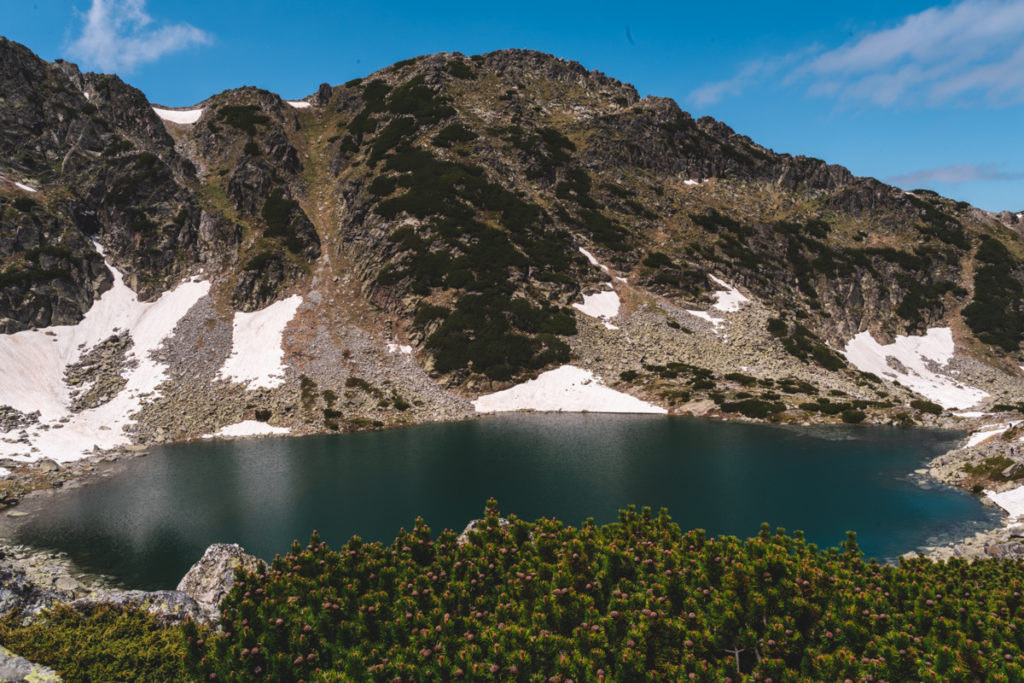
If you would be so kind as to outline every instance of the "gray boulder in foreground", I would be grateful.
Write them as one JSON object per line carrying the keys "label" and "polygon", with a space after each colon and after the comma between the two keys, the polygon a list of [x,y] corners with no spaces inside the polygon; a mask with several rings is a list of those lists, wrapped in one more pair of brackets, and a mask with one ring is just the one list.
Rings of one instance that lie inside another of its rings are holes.
{"label": "gray boulder in foreground", "polygon": [[32,662],[16,655],[0,645],[0,682],[9,683],[58,683],[62,680],[56,672],[49,668]]}
{"label": "gray boulder in foreground", "polygon": [[[26,616],[32,616],[59,603],[71,600],[74,596],[72,592],[41,587],[27,578],[24,573],[12,567],[0,567],[0,616],[5,615],[14,610],[19,610]],[[6,680],[0,674],[0,681]]]}
{"label": "gray boulder in foreground", "polygon": [[195,601],[204,613],[205,621],[219,621],[218,605],[234,583],[234,574],[237,567],[247,571],[254,571],[260,562],[257,558],[246,553],[242,547],[237,544],[228,544],[218,543],[208,547],[201,559],[192,566],[178,584],[177,590]]}

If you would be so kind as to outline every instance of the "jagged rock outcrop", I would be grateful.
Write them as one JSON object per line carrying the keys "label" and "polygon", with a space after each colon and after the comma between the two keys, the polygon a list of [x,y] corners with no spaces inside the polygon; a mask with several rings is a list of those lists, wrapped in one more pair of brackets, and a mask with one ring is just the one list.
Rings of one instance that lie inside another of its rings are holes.
{"label": "jagged rock outcrop", "polygon": [[202,557],[189,570],[178,584],[177,590],[195,601],[204,614],[204,620],[219,620],[218,605],[234,583],[235,572],[239,570],[247,572],[255,571],[261,561],[246,553],[242,547],[236,544],[218,544],[209,546]]}

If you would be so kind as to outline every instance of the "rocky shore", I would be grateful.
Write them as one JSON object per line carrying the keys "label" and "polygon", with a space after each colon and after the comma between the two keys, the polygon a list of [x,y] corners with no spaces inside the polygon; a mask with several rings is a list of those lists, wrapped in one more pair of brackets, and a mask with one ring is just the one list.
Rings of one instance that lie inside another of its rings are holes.
{"label": "rocky shore", "polygon": [[[87,574],[77,569],[64,553],[54,553],[8,544],[0,544],[0,617],[14,613],[23,620],[31,620],[42,611],[62,604],[79,613],[89,613],[100,605],[113,605],[129,609],[142,609],[154,616],[158,622],[169,625],[181,624],[188,619],[201,623],[216,624],[219,619],[218,604],[233,584],[235,568],[251,571],[256,569],[259,561],[236,544],[212,544],[183,577],[175,590],[146,591],[117,589],[109,578]],[[59,676],[51,670],[28,661],[0,646],[0,681],[26,682],[59,681]]]}
{"label": "rocky shore", "polygon": [[[995,505],[984,493],[1011,490],[1024,483],[1024,457],[1020,452],[1023,445],[1016,430],[1007,429],[973,445],[969,440],[963,445],[931,460],[925,472],[930,479],[980,495],[984,505]],[[1001,527],[977,532],[971,537],[946,544],[922,549],[924,556],[941,561],[956,557],[971,560],[989,558],[1024,559],[1024,520],[1003,511]],[[983,420],[976,418],[971,421],[976,432],[995,431],[1001,426],[1020,422],[1019,417],[1015,420],[1006,415],[986,415]]]}

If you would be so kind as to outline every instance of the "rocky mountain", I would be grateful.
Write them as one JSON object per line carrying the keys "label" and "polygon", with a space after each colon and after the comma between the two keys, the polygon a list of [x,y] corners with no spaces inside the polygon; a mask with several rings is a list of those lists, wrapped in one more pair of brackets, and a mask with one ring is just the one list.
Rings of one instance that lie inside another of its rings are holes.
{"label": "rocky mountain", "polygon": [[482,406],[602,409],[596,389],[618,392],[649,410],[799,422],[830,420],[952,424],[982,412],[1024,410],[1024,226],[1018,214],[992,214],[924,190],[906,192],[817,159],[776,153],[708,117],[694,119],[669,98],[640,97],[633,87],[569,61],[532,51],[508,50],[470,57],[447,53],[414,58],[292,103],[253,87],[224,91],[188,109],[163,108],[114,76],[83,73],[67,62],[46,63],[18,44],[0,39],[0,372],[0,456],[71,459],[90,449],[205,435],[351,430],[471,416],[478,396],[505,391]]}

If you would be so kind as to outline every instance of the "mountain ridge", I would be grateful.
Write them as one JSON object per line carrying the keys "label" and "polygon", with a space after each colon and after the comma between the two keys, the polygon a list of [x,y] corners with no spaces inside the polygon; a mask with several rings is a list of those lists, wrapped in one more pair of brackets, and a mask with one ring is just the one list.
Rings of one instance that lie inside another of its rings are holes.
{"label": "mountain ridge", "polygon": [[[962,419],[912,405],[926,398],[952,407],[983,393],[985,407],[1013,407],[1021,398],[1024,325],[1024,239],[1015,214],[994,215],[926,191],[907,192],[818,159],[775,153],[709,117],[695,119],[667,98],[639,97],[634,87],[572,62],[524,49],[468,57],[451,52],[417,57],[291,102],[253,86],[226,90],[185,109],[191,122],[176,123],[118,77],[80,72],[68,62],[45,63],[23,47],[2,39],[0,50],[0,282],[0,341],[77,323],[115,283],[114,267],[141,302],[157,302],[183,280],[199,279],[211,285],[155,351],[169,380],[150,396],[140,396],[123,439],[140,444],[197,437],[249,420],[302,432],[364,429],[473,415],[472,399],[521,384],[563,365],[585,368],[596,381],[670,412],[795,422],[856,421],[960,425]],[[223,370],[248,315],[280,333],[280,359],[262,360],[272,380],[233,381]],[[32,401],[0,394],[18,429],[8,430],[0,454],[30,459],[46,423],[31,420]],[[81,381],[114,397],[134,359],[130,348]],[[58,379],[92,350],[90,346],[59,360]],[[279,305],[297,295],[302,302],[278,330]],[[54,401],[71,404],[69,385],[53,380]],[[877,374],[853,364],[880,355]]]}

